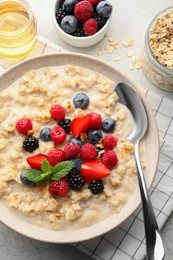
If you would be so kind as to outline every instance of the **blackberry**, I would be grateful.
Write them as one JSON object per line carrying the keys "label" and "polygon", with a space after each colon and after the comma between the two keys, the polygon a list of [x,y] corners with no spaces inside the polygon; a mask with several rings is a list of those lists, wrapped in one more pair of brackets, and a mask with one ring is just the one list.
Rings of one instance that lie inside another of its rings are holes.
{"label": "blackberry", "polygon": [[73,34],[73,36],[79,37],[83,37],[87,36],[85,35],[82,27],[78,27],[77,29]]}
{"label": "blackberry", "polygon": [[69,178],[69,185],[72,190],[76,190],[77,191],[81,189],[85,184],[85,182],[82,176],[79,174],[73,173],[75,174],[71,174],[68,178]]}
{"label": "blackberry", "polygon": [[96,13],[94,13],[93,17],[98,23],[98,30],[102,29],[103,27],[106,23],[108,19],[100,16]]}
{"label": "blackberry", "polygon": [[36,137],[34,136],[30,136],[26,137],[23,143],[23,146],[22,146],[26,151],[31,152],[32,152],[39,147],[39,143]]}
{"label": "blackberry", "polygon": [[62,127],[67,134],[70,132],[70,126],[71,120],[69,119],[65,119],[63,120],[59,122],[58,121],[58,125]]}
{"label": "blackberry", "polygon": [[66,13],[62,8],[61,6],[56,13],[56,19],[59,25],[60,25],[61,22],[64,17],[65,17]]}
{"label": "blackberry", "polygon": [[104,189],[104,186],[102,180],[93,180],[93,181],[89,183],[88,190],[89,188],[91,192],[96,195],[97,194],[101,193]]}

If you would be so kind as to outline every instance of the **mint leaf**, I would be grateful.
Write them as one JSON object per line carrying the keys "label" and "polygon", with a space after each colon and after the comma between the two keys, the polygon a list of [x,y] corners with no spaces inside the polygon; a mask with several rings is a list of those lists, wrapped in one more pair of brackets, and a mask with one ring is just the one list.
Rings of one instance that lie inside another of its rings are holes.
{"label": "mint leaf", "polygon": [[26,179],[34,183],[38,183],[43,181],[47,179],[50,174],[44,173],[42,171],[34,169],[28,169],[25,173],[25,175],[24,175]]}
{"label": "mint leaf", "polygon": [[73,166],[73,162],[71,161],[64,161],[62,162],[61,162],[55,165],[52,169],[52,174],[51,179],[53,180],[57,180],[61,179],[61,178],[66,176],[72,168]]}
{"label": "mint leaf", "polygon": [[44,173],[51,173],[51,167],[49,162],[45,159],[43,159],[41,165],[41,169],[43,172]]}

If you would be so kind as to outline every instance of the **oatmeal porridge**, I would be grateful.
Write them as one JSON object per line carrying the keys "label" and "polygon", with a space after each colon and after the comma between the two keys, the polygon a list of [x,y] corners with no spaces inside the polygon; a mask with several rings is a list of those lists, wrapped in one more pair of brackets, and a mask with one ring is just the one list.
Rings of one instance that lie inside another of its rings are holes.
{"label": "oatmeal porridge", "polygon": [[[70,229],[89,226],[100,221],[113,214],[118,214],[130,196],[137,186],[137,176],[132,144],[126,139],[133,127],[133,120],[130,111],[118,102],[118,98],[113,90],[115,83],[97,72],[72,65],[54,67],[47,67],[30,71],[6,89],[0,93],[0,119],[1,123],[0,164],[0,200],[21,216],[25,216],[27,220],[34,224],[55,230]],[[145,163],[144,152],[144,143],[142,142],[140,149],[141,160],[143,167]]]}

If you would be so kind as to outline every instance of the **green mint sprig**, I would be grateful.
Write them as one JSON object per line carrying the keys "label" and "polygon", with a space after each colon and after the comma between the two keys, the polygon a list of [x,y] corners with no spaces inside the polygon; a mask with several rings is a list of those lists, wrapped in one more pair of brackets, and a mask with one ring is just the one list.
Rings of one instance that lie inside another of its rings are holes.
{"label": "green mint sprig", "polygon": [[57,164],[53,167],[51,167],[49,162],[45,159],[43,159],[41,165],[41,170],[32,169],[28,169],[25,173],[25,178],[30,181],[36,184],[47,180],[59,180],[64,177],[69,173],[73,166],[73,162],[71,161],[64,161]]}

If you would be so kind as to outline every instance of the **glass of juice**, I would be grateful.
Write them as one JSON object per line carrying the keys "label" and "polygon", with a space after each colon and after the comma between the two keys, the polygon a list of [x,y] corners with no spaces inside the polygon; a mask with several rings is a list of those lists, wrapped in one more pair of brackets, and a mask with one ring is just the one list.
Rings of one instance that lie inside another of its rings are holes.
{"label": "glass of juice", "polygon": [[12,0],[14,1],[6,0],[0,0],[0,58],[18,58],[27,54],[34,46],[36,42],[37,38],[37,28],[36,19],[28,3],[24,0]]}

